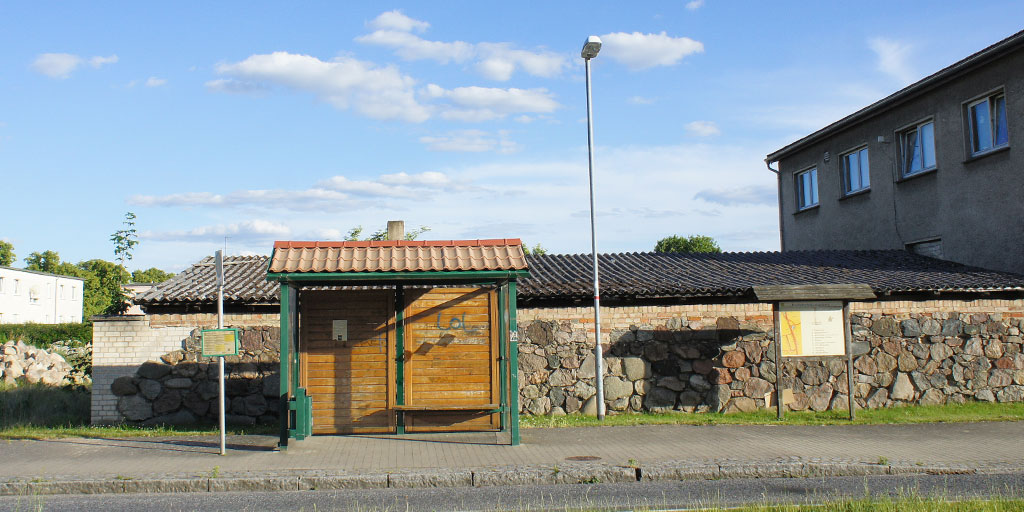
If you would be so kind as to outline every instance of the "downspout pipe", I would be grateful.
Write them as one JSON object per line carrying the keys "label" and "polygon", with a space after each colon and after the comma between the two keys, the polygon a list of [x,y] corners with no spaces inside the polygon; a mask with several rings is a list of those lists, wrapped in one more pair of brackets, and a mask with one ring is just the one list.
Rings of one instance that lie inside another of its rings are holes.
{"label": "downspout pipe", "polygon": [[765,164],[768,170],[776,174],[777,178],[777,198],[780,244],[780,250],[785,252],[784,239],[783,208],[781,174],[780,170],[771,168],[771,162],[766,157]]}

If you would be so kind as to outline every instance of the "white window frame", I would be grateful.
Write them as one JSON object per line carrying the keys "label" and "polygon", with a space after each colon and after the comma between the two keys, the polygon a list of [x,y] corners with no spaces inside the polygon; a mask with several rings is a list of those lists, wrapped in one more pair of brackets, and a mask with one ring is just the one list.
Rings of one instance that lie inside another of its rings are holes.
{"label": "white window frame", "polygon": [[4,277],[0,276],[0,293],[1,295],[4,291]]}
{"label": "white window frame", "polygon": [[[967,125],[967,147],[971,157],[983,155],[1009,146],[1009,117],[1005,107],[1006,97],[1003,87],[964,103],[966,107],[965,114]],[[990,146],[983,149],[977,149],[975,142],[975,117],[973,113],[974,107],[987,102],[988,106],[989,139]],[[996,102],[999,98],[1003,98],[1004,110],[1004,116],[1007,126],[1007,139],[1005,143],[997,144],[998,113],[995,108]]]}
{"label": "white window frame", "polygon": [[[818,171],[816,166],[794,173],[797,198],[797,211],[802,211],[817,207],[820,203],[820,187],[818,183]],[[804,194],[805,196],[802,176],[813,173],[813,185],[812,198],[813,202],[804,204]]]}
{"label": "white window frame", "polygon": [[16,295],[20,295],[20,280],[16,278],[14,280],[13,290],[13,294]]}
{"label": "white window frame", "polygon": [[[934,118],[927,118],[906,126],[900,129],[896,132],[899,143],[899,170],[901,178],[907,178],[919,175],[937,169],[937,164],[938,156],[935,141],[935,122]],[[921,168],[913,171],[909,170],[907,164],[909,147],[907,138],[909,134],[914,133],[921,135],[923,127],[931,125],[931,140],[933,163],[929,166],[925,165],[925,142],[922,140],[921,164]]]}
{"label": "white window frame", "polygon": [[[841,154],[842,180],[842,192],[844,196],[852,195],[870,190],[870,152],[868,146],[864,144]],[[857,154],[858,168],[858,173],[860,177],[861,186],[856,189],[852,189],[851,185],[852,179],[849,163],[849,157]]]}

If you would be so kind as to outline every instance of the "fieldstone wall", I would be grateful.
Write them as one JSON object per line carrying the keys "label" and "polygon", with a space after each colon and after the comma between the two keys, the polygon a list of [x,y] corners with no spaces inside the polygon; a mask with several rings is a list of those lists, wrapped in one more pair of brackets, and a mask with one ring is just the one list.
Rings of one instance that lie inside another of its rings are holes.
{"label": "fieldstone wall", "polygon": [[[777,374],[770,310],[725,305],[687,312],[686,306],[602,308],[602,318],[609,317],[603,349],[605,353],[604,398],[608,412],[713,412],[750,411],[775,406]],[[1020,332],[1024,327],[1024,304],[1017,301],[1013,301],[1011,311],[986,313],[975,311],[987,305],[970,302],[955,304],[974,312],[939,311],[919,305],[899,311],[874,303],[860,304],[851,315],[854,359],[854,396],[857,407],[877,408],[914,404],[962,403],[968,400],[1010,402],[1024,401],[1024,357]],[[522,413],[537,414],[596,413],[592,326],[576,307],[571,318],[557,320],[557,311],[530,311],[520,323],[520,377]],[[846,359],[785,359],[782,371],[783,396],[787,410],[847,410],[849,393]],[[630,318],[645,320],[623,328],[620,321]]]}
{"label": "fieldstone wall", "polygon": [[[148,361],[139,366],[133,375],[120,377],[111,382],[110,391],[117,399],[117,411],[124,420],[148,425],[157,424],[186,424],[218,421],[219,371],[217,358],[201,356],[200,335],[201,329],[194,329],[182,343],[183,348],[171,351],[161,356],[159,361]],[[249,327],[242,329],[239,355],[225,358],[226,421],[230,424],[251,425],[258,423],[276,423],[278,418],[280,333],[278,327]]]}

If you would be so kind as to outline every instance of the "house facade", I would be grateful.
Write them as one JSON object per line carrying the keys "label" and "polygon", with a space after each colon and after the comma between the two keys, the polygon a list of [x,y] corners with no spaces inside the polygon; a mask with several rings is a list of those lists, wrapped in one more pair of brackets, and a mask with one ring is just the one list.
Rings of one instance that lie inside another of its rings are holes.
{"label": "house facade", "polygon": [[82,321],[84,279],[7,267],[0,267],[0,323],[26,323],[30,322],[51,324],[62,323],[78,323]]}
{"label": "house facade", "polygon": [[1024,184],[1024,34],[1019,32],[859,111],[766,156],[768,165],[777,164],[781,246],[784,251],[819,249],[905,249],[928,256],[996,270],[1024,273],[1024,204],[1019,197]]}

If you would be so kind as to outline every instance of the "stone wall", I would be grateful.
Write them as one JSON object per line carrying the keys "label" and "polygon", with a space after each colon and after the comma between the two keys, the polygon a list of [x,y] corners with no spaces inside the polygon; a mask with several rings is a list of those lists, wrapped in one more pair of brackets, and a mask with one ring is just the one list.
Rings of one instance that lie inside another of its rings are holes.
{"label": "stone wall", "polygon": [[[159,361],[144,362],[133,375],[120,377],[111,382],[111,391],[117,398],[117,410],[125,420],[147,424],[189,424],[199,422],[211,423],[218,421],[219,369],[217,358],[201,356],[200,329],[196,328],[184,341],[182,349],[177,349],[161,356]],[[257,422],[275,423],[278,417],[280,332],[278,327],[248,327],[241,330],[239,355],[225,357],[226,423],[240,425],[252,425]]]}
{"label": "stone wall", "polygon": [[[116,378],[134,375],[141,365],[148,361],[158,361],[164,355],[184,347],[183,343],[196,327],[216,327],[216,314],[206,314],[199,318],[190,318],[194,315],[154,315],[93,317],[93,355],[91,413],[91,423],[96,424],[119,423],[125,419],[117,410],[118,398],[111,390],[111,386]],[[232,326],[266,325],[277,326],[279,318],[275,315],[239,313],[235,314],[225,314],[225,325]]]}
{"label": "stone wall", "polygon": [[[729,412],[775,407],[777,374],[770,305],[751,304],[737,305],[602,307],[602,329],[605,358],[604,397],[608,412],[642,411]],[[1011,402],[1024,400],[1024,358],[1020,333],[1024,326],[1024,301],[979,300],[975,301],[905,301],[857,303],[850,306],[854,340],[854,397],[858,407],[887,407],[911,404],[961,403],[970,400]],[[588,308],[528,309],[520,312],[520,377],[522,411],[529,414],[595,413],[597,403],[594,374],[592,310]],[[844,358],[785,360],[781,374],[787,410],[848,409],[849,389]]]}
{"label": "stone wall", "polygon": [[[602,307],[602,335],[606,371],[603,377],[607,410],[616,413],[632,411],[729,412],[774,407],[778,369],[775,364],[771,306],[766,304],[706,304]],[[980,300],[886,301],[851,303],[854,344],[854,396],[858,407],[882,407],[975,400],[1008,402],[1024,400],[1024,358],[1020,333],[1024,328],[1024,300]],[[107,318],[95,323],[94,348],[93,423],[124,421],[126,411],[134,421],[181,419],[211,419],[208,401],[216,399],[216,389],[209,386],[217,366],[195,354],[196,327],[214,327],[215,314]],[[517,311],[521,339],[519,376],[522,412],[537,415],[596,411],[592,308],[524,308]],[[243,328],[243,357],[228,361],[230,410],[236,422],[273,421],[277,411],[270,403],[276,394],[278,316],[271,314],[227,315],[226,325]],[[786,360],[782,370],[785,402],[790,410],[846,409],[849,391],[844,359],[823,359]],[[110,388],[120,376],[117,393]]]}

